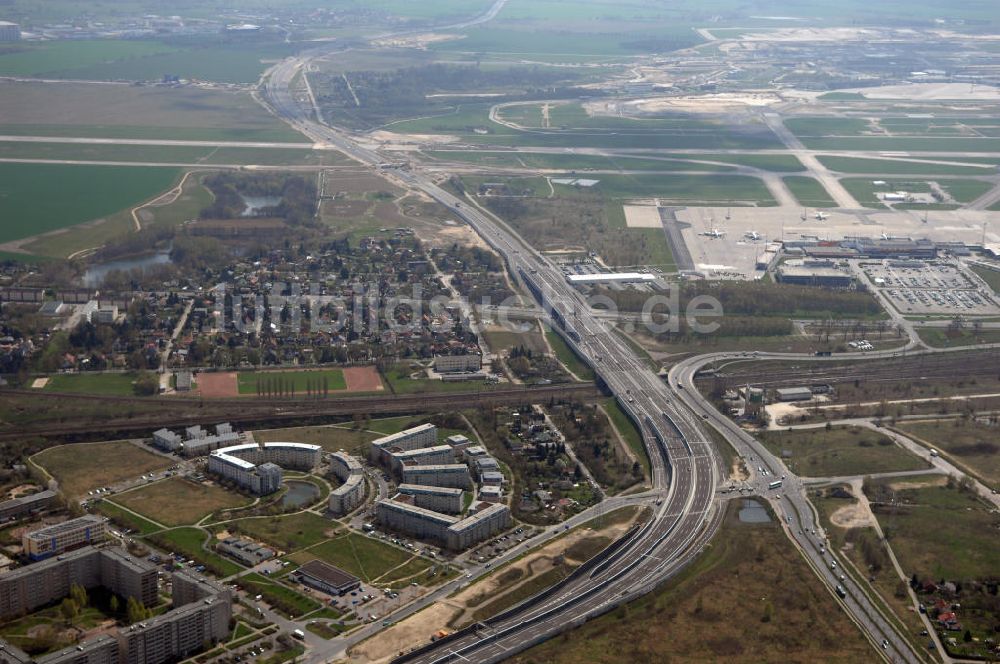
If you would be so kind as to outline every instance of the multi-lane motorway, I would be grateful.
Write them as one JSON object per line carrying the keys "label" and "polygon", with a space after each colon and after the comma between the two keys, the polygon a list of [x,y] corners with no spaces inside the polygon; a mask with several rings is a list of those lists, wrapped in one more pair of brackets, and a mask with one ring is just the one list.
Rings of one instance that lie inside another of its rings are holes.
{"label": "multi-lane motorway", "polygon": [[[560,270],[525,243],[503,223],[443,189],[418,170],[395,170],[392,174],[402,185],[422,191],[452,210],[480,234],[506,261],[510,272],[529,288],[571,345],[586,359],[642,430],[651,461],[653,491],[658,493],[652,518],[605,564],[578,578],[572,578],[539,601],[531,603],[484,628],[466,633],[407,660],[421,663],[457,661],[495,662],[650,590],[696,556],[718,528],[723,510],[718,491],[722,461],[705,434],[703,416],[734,440],[742,453],[761,459],[760,464],[776,476],[785,475],[790,479],[781,499],[769,496],[793,537],[825,580],[845,587],[847,608],[862,620],[862,626],[875,643],[887,642],[883,653],[893,662],[919,660],[851,579],[840,581],[820,552],[821,538],[797,481],[755,441],[705,404],[692,387],[680,388],[679,381],[689,381],[694,375],[672,374],[669,384],[659,378],[603,319],[593,314],[578,292],[567,284]],[[333,146],[359,162],[374,167],[389,160],[345,132],[319,122],[294,99],[289,84],[315,53],[284,61],[272,68],[261,89],[263,101],[279,116],[317,142]],[[323,661],[317,651],[309,660]]]}

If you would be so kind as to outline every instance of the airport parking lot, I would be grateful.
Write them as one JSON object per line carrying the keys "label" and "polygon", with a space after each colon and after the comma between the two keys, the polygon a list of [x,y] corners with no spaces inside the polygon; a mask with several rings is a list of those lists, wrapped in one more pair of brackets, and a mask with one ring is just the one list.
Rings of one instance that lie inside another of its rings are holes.
{"label": "airport parking lot", "polygon": [[977,285],[965,272],[965,268],[957,263],[885,260],[874,262],[864,262],[859,266],[868,278],[897,309],[904,314],[953,315],[995,315],[1000,313],[1000,307],[992,294]]}

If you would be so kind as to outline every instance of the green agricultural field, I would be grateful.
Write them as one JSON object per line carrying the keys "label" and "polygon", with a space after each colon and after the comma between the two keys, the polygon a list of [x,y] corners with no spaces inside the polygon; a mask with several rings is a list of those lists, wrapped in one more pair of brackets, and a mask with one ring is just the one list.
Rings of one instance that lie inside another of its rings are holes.
{"label": "green agricultural field", "polygon": [[16,141],[0,141],[0,158],[7,159],[39,160],[128,162],[191,166],[222,165],[259,165],[263,166],[306,165],[334,165],[343,163],[345,157],[340,153],[333,151],[315,151],[305,145],[301,148],[218,148],[212,147],[117,145]]}
{"label": "green agricultural field", "polygon": [[1000,525],[1000,520],[990,507],[970,492],[944,486],[926,486],[889,491],[886,487],[888,483],[879,483],[865,489],[870,501],[887,502],[886,498],[894,499],[895,509],[875,508],[876,516],[904,570],[924,578],[952,580],[985,579],[993,576],[1000,567],[1000,548],[997,544],[997,529]]}
{"label": "green agricultural field", "polygon": [[819,161],[828,168],[833,171],[847,174],[864,173],[875,175],[883,179],[887,176],[908,175],[988,175],[995,174],[997,168],[993,165],[985,165],[981,167],[944,164],[925,162],[884,159],[873,159],[830,156],[819,156]]}
{"label": "green agricultural field", "polygon": [[59,482],[61,491],[71,497],[83,496],[90,490],[110,485],[154,471],[161,470],[173,464],[171,458],[152,453],[127,441],[114,441],[97,443],[77,443],[49,448],[31,457],[32,462],[42,468]]}
{"label": "green agricultural field", "polygon": [[168,530],[164,530],[148,536],[149,540],[166,551],[182,555],[199,563],[205,565],[207,569],[217,576],[226,577],[241,571],[242,567],[228,559],[206,549],[211,544],[209,533],[199,528],[189,527],[181,527]]}
{"label": "green agricultural field", "polygon": [[91,167],[64,165],[2,163],[0,167],[0,217],[6,221],[0,228],[0,241],[16,240],[102,218],[154,197],[172,186],[180,176],[180,169],[112,166]]}
{"label": "green agricultural field", "polygon": [[[755,203],[766,206],[776,203],[759,178],[739,175],[720,174],[716,175],[669,175],[665,176],[643,175],[605,175],[599,177],[600,183],[582,191],[571,185],[555,185],[555,190],[558,195],[589,194],[601,194],[609,198],[659,197],[667,201],[718,203],[734,202]],[[537,188],[535,195],[543,195],[545,190]]]}
{"label": "green agricultural field", "polygon": [[376,539],[351,532],[327,541],[294,554],[289,558],[300,565],[313,559],[319,559],[334,565],[357,576],[365,582],[379,584],[381,579],[392,571],[405,565],[413,559],[421,564],[414,568],[408,568],[408,574],[420,574],[432,567],[432,563],[401,548],[384,543]]}
{"label": "green agricultural field", "polygon": [[342,369],[328,369],[326,370],[287,371],[238,372],[238,388],[240,394],[253,394],[277,392],[305,395],[309,391],[316,392],[326,390],[333,391],[346,389],[346,383]]}
{"label": "green agricultural field", "polygon": [[198,483],[177,477],[173,477],[116,495],[114,502],[167,526],[191,525],[217,510],[237,507],[249,504],[252,500],[246,497],[214,485]]}
{"label": "green agricultural field", "polygon": [[302,512],[291,515],[263,517],[252,517],[224,523],[219,528],[228,530],[232,534],[244,535],[267,543],[286,552],[294,551],[314,545],[334,535],[339,526],[338,523],[309,512]]}
{"label": "green agricultural field", "polygon": [[805,207],[836,207],[835,203],[821,183],[814,178],[805,176],[789,176],[782,179],[789,189],[801,205]]}
{"label": "green agricultural field", "polygon": [[48,391],[110,396],[131,396],[135,394],[134,385],[138,374],[131,373],[92,373],[70,374],[58,374],[51,376],[43,389]]}
{"label": "green agricultural field", "polygon": [[296,45],[280,43],[246,44],[191,39],[168,42],[137,40],[64,40],[26,44],[17,48],[0,51],[0,71],[1,75],[89,80],[157,81],[168,75],[226,83],[254,83],[267,66],[261,60],[277,60],[293,54],[299,49]]}
{"label": "green agricultural field", "polygon": [[790,470],[802,476],[811,477],[841,476],[896,471],[918,470],[929,467],[926,461],[895,445],[891,439],[884,435],[861,427],[833,427],[829,429],[821,428],[791,431],[769,431],[758,434],[758,438],[774,455],[781,456],[790,451],[790,456],[784,458]]}
{"label": "green agricultural field", "polygon": [[70,83],[58,84],[0,82],[0,135],[223,141],[308,143],[307,139],[270,114],[247,93],[193,88],[166,88],[145,86],[101,85]]}

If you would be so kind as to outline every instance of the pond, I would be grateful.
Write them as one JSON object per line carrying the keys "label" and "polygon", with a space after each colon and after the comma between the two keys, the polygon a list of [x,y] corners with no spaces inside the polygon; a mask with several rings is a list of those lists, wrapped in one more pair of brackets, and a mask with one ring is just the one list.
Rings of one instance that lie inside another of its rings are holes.
{"label": "pond", "polygon": [[277,206],[282,200],[280,196],[252,196],[240,195],[247,208],[241,214],[242,217],[250,217],[257,216],[259,210],[265,208]]}
{"label": "pond", "polygon": [[286,493],[282,496],[282,508],[296,508],[303,507],[313,502],[319,497],[320,493],[319,487],[310,482],[290,480],[285,482],[287,489]]}
{"label": "pond", "polygon": [[169,264],[171,261],[169,249],[145,255],[113,260],[102,263],[96,263],[88,267],[82,278],[84,286],[88,288],[99,287],[103,282],[105,277],[113,271],[118,270],[128,272],[134,269],[144,269],[157,265]]}
{"label": "pond", "polygon": [[746,523],[766,523],[771,521],[770,515],[763,505],[755,500],[749,499],[744,499],[742,507],[739,512],[739,521]]}

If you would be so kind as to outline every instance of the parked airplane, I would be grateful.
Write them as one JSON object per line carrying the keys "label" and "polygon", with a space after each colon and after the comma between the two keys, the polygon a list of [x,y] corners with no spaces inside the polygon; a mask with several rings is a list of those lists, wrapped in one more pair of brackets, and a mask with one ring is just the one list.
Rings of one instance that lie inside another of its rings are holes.
{"label": "parked airplane", "polygon": [[749,231],[745,234],[745,238],[755,241],[762,239],[760,235],[757,231]]}
{"label": "parked airplane", "polygon": [[817,211],[814,216],[817,220],[823,221],[827,219],[828,218],[828,214],[824,212],[821,211]]}
{"label": "parked airplane", "polygon": [[725,231],[713,228],[701,234],[714,239],[717,239],[725,237]]}

